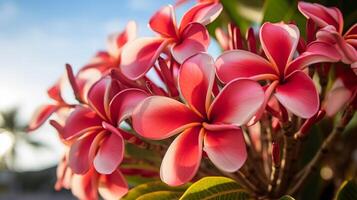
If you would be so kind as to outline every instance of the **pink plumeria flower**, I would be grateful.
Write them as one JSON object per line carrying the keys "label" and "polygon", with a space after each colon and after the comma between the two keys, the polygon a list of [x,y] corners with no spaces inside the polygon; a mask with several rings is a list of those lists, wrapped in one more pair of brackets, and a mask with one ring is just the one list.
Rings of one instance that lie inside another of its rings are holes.
{"label": "pink plumeria flower", "polygon": [[[303,118],[309,118],[315,114],[319,108],[319,96],[312,79],[305,73],[302,70],[308,65],[319,62],[329,62],[338,60],[339,56],[333,47],[325,43],[313,43],[307,48],[311,51],[302,54],[298,57],[293,59],[299,39],[299,29],[294,25],[279,23],[264,23],[260,30],[260,41],[263,50],[268,60],[256,54],[242,50],[238,50],[228,51],[222,54],[216,61],[217,73],[218,78],[224,83],[226,83],[237,78],[250,78],[256,80],[268,80],[273,83],[269,89],[271,92],[275,91],[274,95],[283,106],[296,115]],[[266,102],[267,103],[270,96],[268,95]]]}
{"label": "pink plumeria flower", "polygon": [[199,52],[205,52],[209,44],[209,35],[204,25],[212,22],[220,13],[223,7],[219,4],[203,3],[197,5],[189,10],[183,17],[179,27],[176,22],[174,10],[172,6],[165,6],[155,13],[150,20],[149,25],[153,31],[157,33],[160,37],[146,37],[137,39],[125,46],[122,53],[121,70],[129,79],[137,79],[144,75],[154,64],[158,57],[165,51],[167,47],[170,47],[173,56],[177,62],[182,63],[187,58]]}
{"label": "pink plumeria flower", "polygon": [[93,164],[96,171],[102,174],[110,174],[114,172],[123,159],[124,153],[124,139],[135,139],[133,135],[126,132],[118,127],[123,120],[130,116],[133,108],[147,96],[146,92],[134,88],[121,90],[119,82],[109,77],[104,77],[93,85],[88,94],[88,107],[84,106],[77,106],[67,119],[60,135],[66,140],[73,140],[69,154],[69,165],[75,174],[85,174]]}
{"label": "pink plumeria flower", "polygon": [[320,29],[317,33],[317,40],[327,42],[333,44],[340,54],[342,56],[341,61],[347,64],[351,64],[351,67],[357,75],[357,24],[354,24],[347,32],[343,34],[344,22],[343,17],[339,9],[335,7],[331,7],[329,8],[319,4],[303,2],[298,2],[298,8],[303,15],[308,18],[314,21]]}
{"label": "pink plumeria flower", "polygon": [[169,147],[163,159],[160,171],[161,179],[166,183],[170,185],[181,185],[191,180],[195,175],[199,167],[202,155],[202,149],[206,152],[210,160],[219,168],[228,172],[233,172],[239,169],[244,163],[247,157],[246,147],[242,131],[239,127],[246,123],[255,113],[263,103],[264,99],[264,92],[261,86],[254,81],[247,79],[235,80],[226,85],[212,103],[212,90],[215,78],[214,60],[207,54],[201,53],[187,59],[182,65],[179,72],[178,83],[181,94],[187,103],[185,104],[173,99],[161,96],[152,96],[147,98],[134,109],[132,118],[133,122],[133,128],[143,137],[156,140],[166,139],[178,133],[180,133]]}
{"label": "pink plumeria flower", "polygon": [[333,116],[345,106],[347,106],[349,101],[353,106],[357,108],[357,76],[355,76],[353,72],[350,68],[346,68],[346,66],[340,66],[336,67],[336,77],[337,77],[330,90],[327,94],[323,107],[326,112],[327,116]]}

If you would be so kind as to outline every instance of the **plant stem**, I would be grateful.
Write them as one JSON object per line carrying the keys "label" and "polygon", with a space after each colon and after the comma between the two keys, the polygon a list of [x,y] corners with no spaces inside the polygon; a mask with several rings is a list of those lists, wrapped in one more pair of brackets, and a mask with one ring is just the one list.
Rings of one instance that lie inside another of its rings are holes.
{"label": "plant stem", "polygon": [[348,106],[344,112],[340,121],[337,126],[335,126],[331,133],[329,135],[325,140],[320,148],[313,158],[307,165],[304,169],[304,171],[300,178],[299,178],[294,186],[288,190],[287,194],[293,194],[297,192],[305,182],[309,176],[311,172],[315,172],[323,159],[329,151],[331,146],[335,140],[344,130],[347,124],[349,123],[353,116],[355,112],[353,108],[353,106]]}

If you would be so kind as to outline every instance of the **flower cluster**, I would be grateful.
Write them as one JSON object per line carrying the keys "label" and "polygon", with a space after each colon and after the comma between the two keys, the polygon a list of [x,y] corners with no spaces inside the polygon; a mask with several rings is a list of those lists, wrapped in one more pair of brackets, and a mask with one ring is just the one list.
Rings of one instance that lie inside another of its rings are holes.
{"label": "flower cluster", "polygon": [[[206,52],[210,42],[210,35],[206,27],[220,15],[223,9],[219,1],[201,1],[187,11],[178,24],[175,17],[175,6],[166,6],[157,11],[149,21],[149,27],[156,33],[155,37],[136,37],[136,24],[130,21],[122,33],[110,36],[108,50],[100,52],[86,65],[75,74],[70,65],[66,64],[66,74],[47,92],[53,103],[40,107],[29,126],[30,131],[37,129],[53,114],[57,116],[49,122],[57,131],[66,151],[58,168],[56,189],[66,188],[71,189],[74,195],[80,199],[97,199],[99,194],[106,199],[118,199],[126,194],[129,187],[125,177],[132,175],[154,178],[160,177],[162,181],[172,186],[182,185],[194,179],[203,163],[209,160],[222,173],[233,173],[240,169],[250,158],[246,145],[247,140],[259,149],[257,142],[250,133],[256,125],[272,127],[276,131],[286,129],[286,125],[295,120],[297,136],[302,137],[313,124],[320,120],[326,112],[328,116],[333,116],[345,106],[350,104],[355,109],[357,105],[357,23],[344,33],[342,13],[336,8],[328,8],[318,4],[300,2],[297,7],[307,19],[306,37],[301,35],[297,26],[293,23],[274,23],[266,22],[257,30],[249,28],[246,40],[241,36],[238,28],[230,23],[227,30],[222,26],[215,30],[217,40],[224,52],[215,60]],[[140,159],[125,152],[128,145],[134,146],[140,149],[156,149],[163,154],[160,170],[144,168],[135,168],[136,164],[156,165],[149,157]],[[314,76],[321,80],[328,75],[328,71],[334,71],[336,76],[330,90],[323,84],[318,89]],[[70,84],[77,103],[68,103],[63,96],[63,89],[66,82]],[[278,153],[273,153],[273,163],[279,164]],[[272,119],[270,125],[262,122],[267,118]]]}

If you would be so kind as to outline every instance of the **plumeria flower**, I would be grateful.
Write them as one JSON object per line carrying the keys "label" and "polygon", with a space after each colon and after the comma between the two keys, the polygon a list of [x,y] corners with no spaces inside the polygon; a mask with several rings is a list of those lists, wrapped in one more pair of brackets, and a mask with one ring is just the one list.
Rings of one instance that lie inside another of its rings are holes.
{"label": "plumeria flower", "polygon": [[324,109],[326,110],[326,114],[331,117],[332,116],[333,116],[345,106],[347,106],[349,101],[355,107],[357,107],[357,78],[354,74],[350,68],[346,68],[345,66],[340,66],[336,67],[336,79],[326,97],[326,99],[323,105]]}
{"label": "plumeria flower", "polygon": [[136,88],[121,90],[119,83],[116,80],[106,76],[94,84],[88,93],[88,106],[77,106],[71,114],[69,115],[61,132],[62,136],[65,140],[73,141],[69,154],[69,165],[75,174],[84,174],[91,168],[92,164],[98,173],[105,174],[110,174],[114,172],[123,159],[124,151],[124,139],[135,139],[134,135],[130,134],[119,128],[120,123],[130,115],[133,108],[142,100],[147,97],[146,92]]}
{"label": "plumeria flower", "polygon": [[160,54],[166,51],[168,46],[170,48],[173,56],[177,62],[182,63],[187,58],[199,52],[205,52],[209,44],[209,35],[204,25],[205,25],[213,21],[220,13],[223,7],[219,4],[203,3],[205,4],[198,4],[185,13],[179,26],[177,23],[175,17],[174,8],[171,6],[165,6],[153,15],[149,22],[150,28],[160,36],[156,37],[146,37],[137,39],[125,46],[122,53],[121,70],[129,79],[137,79],[144,75],[154,64]]}
{"label": "plumeria flower", "polygon": [[319,96],[312,79],[303,71],[304,67],[311,64],[319,62],[326,62],[337,61],[339,57],[338,53],[329,45],[325,43],[312,43],[308,48],[309,51],[294,59],[294,57],[299,39],[299,29],[294,25],[279,23],[264,23],[260,30],[260,42],[267,59],[250,52],[242,50],[234,50],[223,53],[216,61],[217,73],[218,78],[224,83],[226,83],[237,78],[250,78],[256,80],[267,80],[272,83],[269,89],[277,99],[283,106],[296,115],[303,118],[308,118],[314,115],[319,110]]}
{"label": "plumeria flower", "polygon": [[102,197],[107,200],[112,200],[119,199],[123,196],[128,192],[128,185],[123,175],[119,169],[116,170],[110,174],[99,174],[93,167],[84,174],[76,174],[71,171],[71,168],[68,167],[68,160],[64,159],[59,163],[57,170],[57,180],[55,188],[57,191],[63,188],[67,189],[71,189],[73,195],[82,200],[95,200],[99,199],[98,194]]}
{"label": "plumeria flower", "polygon": [[350,64],[355,73],[357,74],[357,24],[354,24],[348,31],[343,34],[344,22],[343,17],[339,9],[335,7],[329,8],[319,4],[303,2],[298,2],[298,8],[303,15],[308,18],[313,20],[321,29],[317,32],[317,40],[327,42],[333,44],[338,51],[342,57],[341,61],[347,64]]}
{"label": "plumeria flower", "polygon": [[178,83],[181,94],[187,103],[185,104],[173,99],[161,96],[153,96],[149,97],[139,104],[133,112],[132,118],[133,128],[143,137],[156,140],[166,139],[180,132],[168,149],[163,159],[160,171],[161,179],[166,183],[170,185],[181,185],[191,180],[196,173],[199,167],[202,155],[202,149],[206,152],[210,160],[219,168],[228,172],[233,172],[239,169],[244,163],[247,157],[246,147],[242,131],[239,127],[243,125],[252,117],[262,104],[264,100],[264,93],[262,87],[254,81],[246,79],[235,80],[226,85],[212,102],[212,90],[215,78],[214,60],[208,54],[200,53],[186,60],[182,65],[179,72]]}

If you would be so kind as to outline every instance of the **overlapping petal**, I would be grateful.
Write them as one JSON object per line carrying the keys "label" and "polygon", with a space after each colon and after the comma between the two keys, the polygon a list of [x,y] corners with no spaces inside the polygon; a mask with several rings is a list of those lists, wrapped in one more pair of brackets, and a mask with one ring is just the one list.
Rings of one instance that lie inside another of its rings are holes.
{"label": "overlapping petal", "polygon": [[180,185],[186,183],[192,179],[195,175],[199,167],[202,155],[202,151],[203,131],[200,130],[200,127],[193,127],[186,130],[179,135],[173,142],[168,149],[164,157],[161,165],[160,172],[161,180],[166,183],[172,186]]}
{"label": "overlapping petal", "polygon": [[217,76],[223,83],[227,83],[232,80],[238,78],[247,78],[258,77],[260,76],[266,78],[273,78],[277,79],[279,75],[278,73],[267,60],[257,55],[247,51],[239,50],[233,50],[231,51],[227,51],[220,55],[217,59],[215,63],[217,70]]}
{"label": "overlapping petal", "polygon": [[310,18],[321,28],[330,25],[334,26],[339,32],[340,33],[342,33],[343,27],[343,17],[340,11],[335,7],[328,8],[319,4],[315,3],[299,2],[298,4],[298,8],[303,15],[308,18]]}
{"label": "overlapping petal", "polygon": [[136,106],[143,100],[148,97],[148,95],[145,91],[138,89],[133,88],[131,89],[127,89],[122,91],[115,96],[113,98],[109,105],[110,109],[110,118],[113,124],[115,124],[119,125],[120,122],[130,115],[135,107]]}
{"label": "overlapping petal", "polygon": [[218,132],[212,131],[206,131],[204,138],[204,150],[207,154],[210,160],[219,168],[224,171],[230,172],[234,172],[238,170],[245,162],[247,158],[247,154],[245,142],[243,135],[242,129],[233,129],[235,130],[216,131]]}
{"label": "overlapping petal", "polygon": [[114,172],[123,159],[124,155],[124,140],[123,138],[120,134],[112,133],[110,135],[104,138],[93,161],[94,166],[96,170],[97,171],[102,174],[110,174]]}
{"label": "overlapping petal", "polygon": [[122,57],[120,66],[123,73],[126,76],[130,79],[135,80],[143,76],[153,65],[163,50],[171,41],[170,39],[160,38],[139,38],[124,46],[123,51],[121,55]]}
{"label": "overlapping petal", "polygon": [[311,78],[302,71],[296,71],[286,78],[285,83],[284,83],[277,86],[275,96],[283,106],[296,115],[302,118],[309,118],[313,116],[317,112],[319,108],[319,96],[314,84]]}
{"label": "overlapping petal", "polygon": [[69,153],[69,163],[68,163],[73,172],[77,174],[85,174],[90,168],[92,164],[92,160],[90,158],[90,150],[91,146],[97,135],[96,132],[91,132],[86,135],[86,136],[79,139],[74,142],[71,146]]}
{"label": "overlapping petal", "polygon": [[187,128],[198,125],[201,120],[201,118],[195,113],[185,105],[180,102],[170,98],[166,97],[157,96],[153,96],[147,98],[138,105],[134,110],[132,116],[133,127],[136,132],[142,136],[151,139],[162,139],[167,138]]}
{"label": "overlapping petal", "polygon": [[287,65],[292,59],[296,49],[299,39],[299,29],[295,25],[291,25],[280,23],[270,23],[268,22],[263,24],[260,30],[260,37],[261,45],[266,55],[280,73],[283,74]]}
{"label": "overlapping petal", "polygon": [[170,37],[177,38],[178,36],[178,31],[176,26],[176,22],[174,8],[170,5],[169,5],[162,8],[154,14],[151,18],[149,22],[149,26],[152,27],[150,28],[164,37]]}
{"label": "overlapping petal", "polygon": [[101,124],[102,120],[97,114],[90,109],[85,107],[77,106],[73,112],[69,115],[65,123],[64,129],[63,130],[62,135],[64,139],[69,140],[82,134],[89,131],[96,129],[101,128]]}
{"label": "overlapping petal", "polygon": [[208,115],[209,119],[214,123],[221,124],[219,123],[229,124],[233,124],[237,126],[240,126],[246,123],[253,116],[263,103],[265,97],[264,92],[261,86],[256,82],[252,80],[246,79],[236,79],[227,84],[213,102],[210,108]]}
{"label": "overlapping petal", "polygon": [[206,52],[209,44],[210,40],[209,34],[207,30],[202,24],[196,23],[191,23],[184,29],[180,36],[181,40],[181,41],[175,44],[172,49],[172,54],[177,62],[181,63],[188,58],[200,52]]}
{"label": "overlapping petal", "polygon": [[98,189],[99,193],[104,199],[109,200],[115,200],[119,199],[123,196],[128,192],[128,185],[122,173],[118,170],[117,170],[112,173],[112,174],[100,176],[99,181],[99,185]]}
{"label": "overlapping petal", "polygon": [[181,21],[180,28],[180,32],[185,29],[187,25],[193,22],[197,22],[206,25],[210,23],[216,19],[220,14],[223,9],[222,5],[219,3],[213,3],[207,2],[205,3],[200,3],[193,7],[185,13]]}
{"label": "overlapping petal", "polygon": [[305,52],[290,63],[286,69],[285,74],[287,76],[296,70],[301,70],[309,65],[316,63],[325,62],[337,62],[341,57],[335,47],[325,42],[319,41],[315,41],[317,42],[310,43]]}
{"label": "overlapping petal", "polygon": [[186,60],[181,66],[179,73],[179,78],[178,80],[181,94],[191,108],[200,113],[200,115],[205,116],[209,106],[212,94],[211,93],[215,77],[215,73],[214,62],[211,56],[204,53],[200,53]]}

